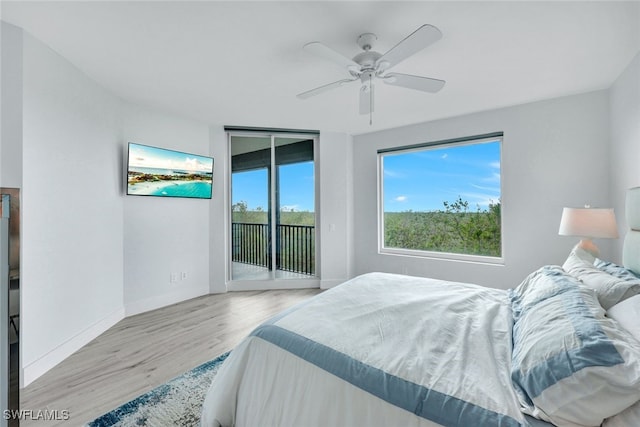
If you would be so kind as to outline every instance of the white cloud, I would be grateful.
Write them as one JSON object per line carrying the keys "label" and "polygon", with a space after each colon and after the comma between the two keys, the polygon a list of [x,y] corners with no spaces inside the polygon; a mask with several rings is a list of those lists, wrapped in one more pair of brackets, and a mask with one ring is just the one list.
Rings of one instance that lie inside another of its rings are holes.
{"label": "white cloud", "polygon": [[491,203],[498,203],[500,198],[494,194],[480,193],[463,193],[461,197],[469,201],[469,206],[470,210],[475,211],[476,205],[482,208],[486,208]]}
{"label": "white cloud", "polygon": [[407,196],[401,195],[402,196],[397,196],[397,197],[393,199],[398,202],[404,202],[408,200]]}
{"label": "white cloud", "polygon": [[499,194],[500,192],[500,188],[484,186],[477,185],[475,184],[471,184],[471,186],[480,190],[482,190],[492,192],[496,194]]}
{"label": "white cloud", "polygon": [[130,165],[134,167],[144,167],[162,169],[167,169],[191,171],[210,171],[212,166],[211,160],[207,160],[206,164],[197,158],[191,158],[187,156],[183,159],[178,160],[172,159],[160,158],[146,155],[145,153],[140,151],[138,152],[132,151],[130,162]]}
{"label": "white cloud", "polygon": [[384,170],[384,174],[386,177],[393,178],[402,178],[406,177],[406,173],[396,171],[386,168]]}
{"label": "white cloud", "polygon": [[481,181],[487,183],[499,183],[501,180],[501,174],[497,172],[493,172],[488,176],[481,178]]}
{"label": "white cloud", "polygon": [[446,159],[448,156],[447,152],[446,154],[445,152],[441,157],[441,159]]}

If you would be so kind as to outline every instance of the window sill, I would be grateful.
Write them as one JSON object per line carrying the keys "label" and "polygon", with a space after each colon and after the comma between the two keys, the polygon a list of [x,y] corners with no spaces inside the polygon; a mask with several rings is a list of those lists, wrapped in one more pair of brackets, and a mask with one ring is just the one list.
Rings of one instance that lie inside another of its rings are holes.
{"label": "window sill", "polygon": [[500,266],[504,266],[504,257],[496,257],[450,253],[427,251],[415,250],[396,248],[379,248],[379,254],[384,255],[400,256],[422,258],[433,259],[445,261],[460,262]]}

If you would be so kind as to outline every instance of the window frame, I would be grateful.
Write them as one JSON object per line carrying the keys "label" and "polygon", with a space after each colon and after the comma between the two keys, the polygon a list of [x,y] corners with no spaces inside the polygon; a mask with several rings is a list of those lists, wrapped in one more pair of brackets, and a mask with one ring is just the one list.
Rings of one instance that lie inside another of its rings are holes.
{"label": "window frame", "polygon": [[[505,256],[504,237],[504,216],[503,167],[503,151],[504,135],[502,131],[487,134],[463,137],[381,149],[377,150],[377,186],[378,254],[403,256],[444,260],[499,265],[504,265]],[[472,145],[498,141],[500,152],[500,232],[501,236],[500,243],[500,257],[478,255],[399,248],[385,247],[384,208],[384,155],[433,150],[445,146],[457,146]]]}

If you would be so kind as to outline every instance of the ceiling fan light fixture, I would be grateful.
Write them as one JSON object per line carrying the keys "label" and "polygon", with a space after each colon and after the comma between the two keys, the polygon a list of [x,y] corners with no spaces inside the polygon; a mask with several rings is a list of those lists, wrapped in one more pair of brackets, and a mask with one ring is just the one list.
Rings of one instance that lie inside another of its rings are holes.
{"label": "ceiling fan light fixture", "polygon": [[363,85],[370,85],[372,81],[374,76],[374,72],[372,71],[365,71],[359,77]]}

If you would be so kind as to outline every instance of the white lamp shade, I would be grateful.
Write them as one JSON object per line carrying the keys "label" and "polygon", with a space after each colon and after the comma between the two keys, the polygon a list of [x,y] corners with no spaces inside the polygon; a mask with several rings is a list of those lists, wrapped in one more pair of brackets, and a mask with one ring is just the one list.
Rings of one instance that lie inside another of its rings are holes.
{"label": "white lamp shade", "polygon": [[615,216],[613,209],[597,208],[563,208],[562,216],[559,231],[559,235],[573,236],[577,236],[589,238],[617,238],[618,234]]}

